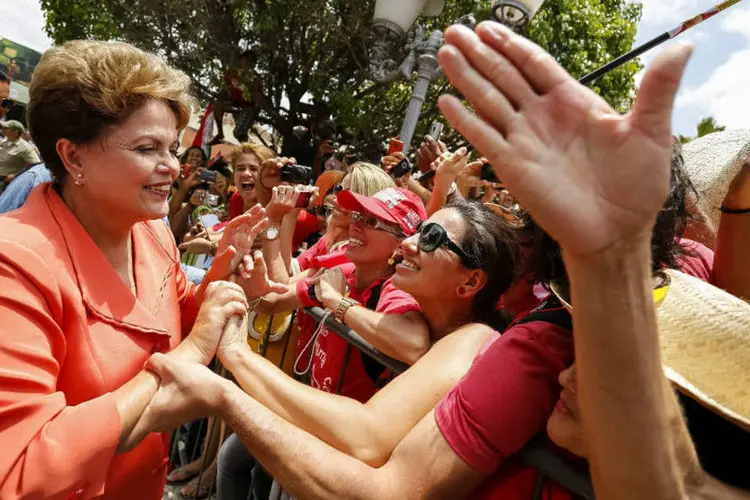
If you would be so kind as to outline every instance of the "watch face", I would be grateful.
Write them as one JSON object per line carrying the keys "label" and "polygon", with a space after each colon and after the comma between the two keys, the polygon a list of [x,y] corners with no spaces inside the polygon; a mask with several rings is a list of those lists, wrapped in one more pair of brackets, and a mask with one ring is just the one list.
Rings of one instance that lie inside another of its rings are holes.
{"label": "watch face", "polygon": [[276,227],[269,227],[268,229],[267,227],[265,234],[267,239],[272,240],[277,238],[279,234],[279,229]]}

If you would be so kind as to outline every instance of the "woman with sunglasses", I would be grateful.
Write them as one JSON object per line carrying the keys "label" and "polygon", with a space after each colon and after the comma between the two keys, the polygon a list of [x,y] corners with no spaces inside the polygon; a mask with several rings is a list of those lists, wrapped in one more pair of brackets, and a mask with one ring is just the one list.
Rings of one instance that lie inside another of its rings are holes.
{"label": "woman with sunglasses", "polygon": [[[378,466],[386,461],[399,441],[437,404],[464,375],[483,346],[498,336],[495,329],[502,330],[505,323],[494,307],[500,296],[513,284],[519,249],[514,233],[494,210],[477,203],[457,199],[419,226],[417,233],[402,241],[398,249],[393,285],[414,295],[422,307],[431,329],[432,348],[408,369],[365,402],[322,392],[291,379],[272,364],[241,346],[225,339],[221,358],[247,393],[285,419],[342,451],[371,465]],[[241,469],[231,464],[246,463],[250,453],[235,435],[224,444],[220,457],[219,489],[221,498],[245,498],[249,484],[246,466]],[[384,221],[367,214],[364,198],[343,194],[341,204],[352,209],[356,221],[351,224],[354,239],[359,225],[379,226],[385,231],[391,230]],[[328,303],[341,287],[335,280],[340,274],[334,269],[318,280],[318,290]],[[362,330],[355,327],[350,308],[343,321],[367,339]],[[341,339],[330,333],[326,338]]]}

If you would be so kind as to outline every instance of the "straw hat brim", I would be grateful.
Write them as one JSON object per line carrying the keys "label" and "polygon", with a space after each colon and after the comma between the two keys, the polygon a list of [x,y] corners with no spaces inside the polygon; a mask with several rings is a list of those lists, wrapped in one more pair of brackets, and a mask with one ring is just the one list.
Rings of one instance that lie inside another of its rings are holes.
{"label": "straw hat brim", "polygon": [[[657,304],[657,320],[660,338],[661,354],[665,375],[679,390],[709,409],[750,432],[750,304],[704,281],[675,270],[666,270],[669,281],[665,297]],[[553,282],[550,289],[572,313],[567,287]]]}
{"label": "straw hat brim", "polygon": [[681,391],[713,411],[750,431],[750,304],[716,287],[699,279],[674,270],[668,270],[670,284],[665,298],[656,310],[660,337],[662,361],[667,376]]}
{"label": "straw hat brim", "polygon": [[744,162],[750,152],[750,130],[735,130],[713,133],[696,139],[684,145],[682,154],[685,161],[685,169],[695,187],[699,197],[697,205],[703,215],[707,218],[711,228],[715,231],[718,226],[721,215],[719,208],[727,192],[730,183],[741,169]]}

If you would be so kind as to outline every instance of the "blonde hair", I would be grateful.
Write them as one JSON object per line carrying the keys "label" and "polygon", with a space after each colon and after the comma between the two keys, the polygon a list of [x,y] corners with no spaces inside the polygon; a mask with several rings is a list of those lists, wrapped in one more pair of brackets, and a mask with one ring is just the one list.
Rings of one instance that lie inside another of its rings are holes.
{"label": "blonde hair", "polygon": [[30,98],[28,112],[31,134],[46,164],[59,182],[65,178],[66,170],[55,149],[58,140],[64,138],[79,144],[89,143],[101,137],[106,128],[123,122],[137,109],[151,99],[160,100],[172,109],[177,119],[179,131],[187,125],[191,111],[190,80],[185,73],[171,67],[159,57],[125,43],[96,41],[73,41],[46,51],[35,69],[29,89]]}
{"label": "blonde hair", "polygon": [[269,148],[260,144],[254,143],[242,143],[233,149],[229,156],[229,161],[233,168],[235,167],[236,163],[240,156],[248,154],[256,155],[262,164],[266,160],[277,157],[277,154]]}
{"label": "blonde hair", "polygon": [[351,191],[355,193],[367,196],[373,196],[378,192],[391,187],[395,187],[395,182],[386,172],[379,167],[370,163],[362,162],[357,162],[350,166],[348,173],[341,182],[343,188]]}

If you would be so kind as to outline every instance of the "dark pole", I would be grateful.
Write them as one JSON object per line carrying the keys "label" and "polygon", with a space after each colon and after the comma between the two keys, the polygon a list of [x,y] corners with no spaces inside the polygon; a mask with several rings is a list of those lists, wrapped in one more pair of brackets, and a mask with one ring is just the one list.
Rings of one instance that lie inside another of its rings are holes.
{"label": "dark pole", "polygon": [[727,0],[710,9],[682,23],[671,30],[665,32],[660,35],[612,61],[606,64],[606,65],[583,77],[578,81],[582,84],[587,85],[595,81],[605,74],[619,67],[649,50],[667,41],[676,37],[684,32],[743,0]]}

